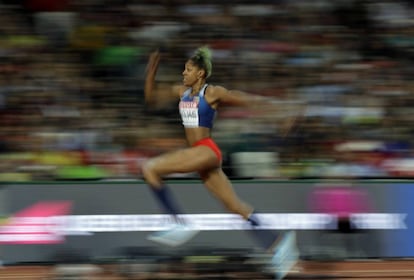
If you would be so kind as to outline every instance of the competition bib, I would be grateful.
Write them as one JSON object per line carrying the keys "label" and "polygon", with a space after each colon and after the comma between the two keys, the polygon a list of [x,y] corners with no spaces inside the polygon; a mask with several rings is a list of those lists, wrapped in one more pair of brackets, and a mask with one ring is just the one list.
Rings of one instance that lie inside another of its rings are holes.
{"label": "competition bib", "polygon": [[198,101],[180,101],[179,106],[179,108],[184,127],[198,127],[199,125],[198,105]]}

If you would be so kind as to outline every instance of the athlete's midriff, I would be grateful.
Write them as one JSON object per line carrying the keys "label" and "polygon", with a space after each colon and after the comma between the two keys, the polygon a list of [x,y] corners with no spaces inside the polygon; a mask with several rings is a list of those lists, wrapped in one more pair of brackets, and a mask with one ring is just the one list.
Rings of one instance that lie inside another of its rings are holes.
{"label": "athlete's midriff", "polygon": [[194,144],[195,143],[203,139],[211,137],[210,129],[206,127],[197,127],[195,128],[185,128],[185,132],[187,141],[189,145],[189,146],[193,146]]}

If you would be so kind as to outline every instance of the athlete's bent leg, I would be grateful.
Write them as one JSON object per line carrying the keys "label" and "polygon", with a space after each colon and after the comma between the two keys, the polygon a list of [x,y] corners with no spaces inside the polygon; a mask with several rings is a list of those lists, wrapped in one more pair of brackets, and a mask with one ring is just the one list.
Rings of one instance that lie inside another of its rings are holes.
{"label": "athlete's bent leg", "polygon": [[161,203],[163,210],[170,214],[175,215],[181,212],[167,187],[163,184],[162,177],[174,173],[184,173],[197,171],[206,168],[210,168],[218,164],[217,163],[214,152],[207,147],[203,146],[199,146],[175,151],[160,155],[145,162],[142,167],[142,173],[145,180],[151,188],[157,199]]}
{"label": "athlete's bent leg", "polygon": [[178,214],[182,213],[182,212],[168,187],[168,186],[164,185],[162,181],[161,176],[157,174],[156,169],[156,164],[157,160],[155,159],[153,160],[149,160],[143,165],[142,170],[143,175],[145,180],[148,184],[153,194],[159,203],[164,212],[168,214],[172,215],[176,218]]}
{"label": "athlete's bent leg", "polygon": [[177,224],[168,230],[151,234],[148,238],[153,241],[163,244],[173,246],[177,246],[182,244],[192,238],[198,231],[191,229],[179,216],[182,212],[167,186],[162,182],[162,176],[178,172],[182,173],[196,171],[203,168],[213,166],[216,162],[214,153],[208,147],[194,147],[168,153],[149,160],[143,165],[142,170],[144,178],[150,187],[153,193],[163,209],[167,213],[173,215]]}
{"label": "athlete's bent leg", "polygon": [[204,146],[198,146],[166,153],[148,160],[142,165],[142,171],[144,178],[149,185],[154,188],[158,188],[162,186],[162,177],[174,173],[182,173],[197,172],[201,170],[207,170],[218,166],[218,164],[215,153],[208,147]]}
{"label": "athlete's bent leg", "polygon": [[226,209],[233,213],[241,215],[244,219],[248,221],[255,230],[251,231],[256,241],[260,243],[258,244],[265,249],[269,249],[273,244],[279,235],[269,230],[260,230],[255,228],[260,227],[261,223],[258,218],[257,214],[253,213],[253,207],[240,199],[235,192],[230,181],[221,168],[218,168],[207,172],[204,172],[200,174],[203,181],[208,190],[218,199],[222,202]]}

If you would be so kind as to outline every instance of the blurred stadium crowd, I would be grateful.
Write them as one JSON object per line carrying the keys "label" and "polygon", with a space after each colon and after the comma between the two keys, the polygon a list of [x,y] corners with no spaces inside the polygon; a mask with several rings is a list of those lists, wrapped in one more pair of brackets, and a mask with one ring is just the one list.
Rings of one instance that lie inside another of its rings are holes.
{"label": "blurred stadium crowd", "polygon": [[200,45],[209,45],[213,51],[213,74],[210,83],[272,97],[282,102],[287,100],[304,101],[308,105],[304,114],[287,138],[280,138],[276,118],[261,118],[243,110],[227,108],[220,112],[213,134],[225,155],[224,167],[230,176],[278,178],[307,177],[411,177],[414,173],[412,112],[414,83],[412,78],[414,53],[414,5],[411,1],[393,0],[276,0],[235,1],[157,0],[2,0],[0,6],[0,181],[19,181],[69,179],[138,178],[141,160],[161,152],[185,146],[183,131],[175,104],[159,102],[155,108],[146,108],[143,98],[143,82],[148,54],[156,48],[162,51],[162,60],[157,80],[162,83],[180,82],[183,65],[190,52]]}

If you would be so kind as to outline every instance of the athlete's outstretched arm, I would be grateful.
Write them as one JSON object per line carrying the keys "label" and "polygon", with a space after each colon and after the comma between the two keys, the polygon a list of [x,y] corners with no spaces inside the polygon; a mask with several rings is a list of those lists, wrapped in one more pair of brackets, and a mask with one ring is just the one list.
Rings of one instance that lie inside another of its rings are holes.
{"label": "athlete's outstretched arm", "polygon": [[306,104],[301,101],[291,101],[279,100],[274,98],[257,95],[237,90],[229,90],[220,86],[214,86],[212,89],[212,95],[215,103],[220,104],[234,106],[241,106],[253,111],[265,117],[274,119],[280,122],[279,128],[281,136],[285,136],[289,133],[291,129],[304,114],[306,109]]}

